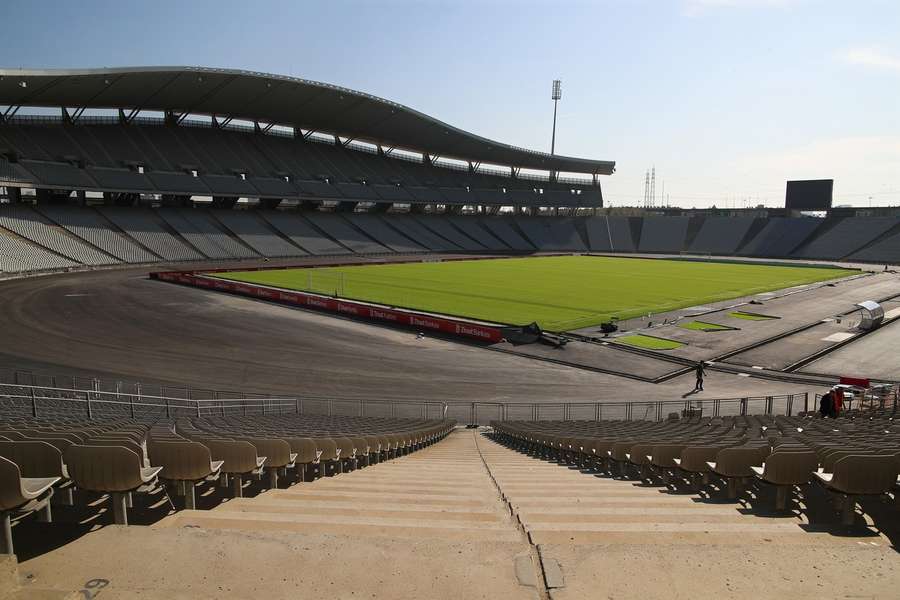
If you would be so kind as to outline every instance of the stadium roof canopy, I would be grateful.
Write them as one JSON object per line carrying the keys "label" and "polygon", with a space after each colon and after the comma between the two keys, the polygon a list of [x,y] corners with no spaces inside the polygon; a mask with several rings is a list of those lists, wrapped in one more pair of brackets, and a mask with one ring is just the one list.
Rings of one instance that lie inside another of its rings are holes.
{"label": "stadium roof canopy", "polygon": [[72,107],[89,109],[104,108],[173,112],[179,114],[208,114],[228,118],[264,122],[329,133],[349,138],[451,158],[530,169],[610,175],[614,172],[615,162],[559,156],[511,146],[464,131],[401,104],[361,92],[329,84],[279,75],[238,70],[197,67],[138,67],[71,70],[44,70],[0,69],[0,105],[15,106]]}

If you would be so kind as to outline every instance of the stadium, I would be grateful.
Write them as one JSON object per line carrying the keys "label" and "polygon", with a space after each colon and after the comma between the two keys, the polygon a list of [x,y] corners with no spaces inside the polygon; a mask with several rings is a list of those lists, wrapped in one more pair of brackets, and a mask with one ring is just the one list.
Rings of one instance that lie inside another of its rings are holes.
{"label": "stadium", "polygon": [[[193,67],[142,67],[69,70],[0,69],[0,357],[0,482],[6,562],[0,597],[286,597],[311,596],[551,598],[758,597],[760,581],[769,595],[890,597],[896,593],[900,446],[897,412],[900,330],[900,208],[710,208],[604,207],[603,187],[616,162],[543,153],[487,139],[390,100],[329,84],[261,72]],[[827,559],[842,562],[842,571],[809,572]],[[824,418],[819,410],[839,392],[843,403]]]}

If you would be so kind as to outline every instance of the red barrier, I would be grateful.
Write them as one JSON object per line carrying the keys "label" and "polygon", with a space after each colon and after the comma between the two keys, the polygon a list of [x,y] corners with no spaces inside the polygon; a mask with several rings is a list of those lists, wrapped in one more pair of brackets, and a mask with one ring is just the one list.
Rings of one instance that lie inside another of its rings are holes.
{"label": "red barrier", "polygon": [[257,285],[203,277],[191,272],[156,272],[150,274],[151,278],[198,287],[219,290],[284,304],[349,315],[366,319],[387,322],[474,339],[489,343],[496,343],[502,341],[502,334],[499,327],[488,326],[468,321],[413,312],[364,303],[296,291],[286,291]]}
{"label": "red barrier", "polygon": [[847,377],[843,376],[839,378],[841,384],[849,385],[864,388],[870,388],[870,380],[867,378]]}

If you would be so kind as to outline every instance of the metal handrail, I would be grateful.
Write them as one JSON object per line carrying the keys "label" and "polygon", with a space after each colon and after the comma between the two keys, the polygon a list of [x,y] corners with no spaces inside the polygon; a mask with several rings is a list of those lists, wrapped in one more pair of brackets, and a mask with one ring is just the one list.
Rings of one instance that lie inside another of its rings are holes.
{"label": "metal handrail", "polygon": [[311,396],[243,398],[188,398],[142,394],[139,385],[136,393],[107,391],[96,389],[77,389],[19,384],[0,384],[0,398],[30,402],[32,415],[37,417],[40,410],[55,410],[52,406],[39,407],[39,403],[67,401],[85,405],[88,418],[93,418],[96,405],[128,406],[133,418],[137,409],[165,409],[166,416],[186,411],[199,417],[205,414],[219,414],[224,416],[237,410],[246,415],[249,410],[261,409],[263,414],[270,412],[308,414],[371,416],[372,408],[389,408],[391,417],[409,415],[412,411],[426,420],[436,409],[441,418],[456,417],[473,425],[485,424],[493,420],[522,420],[542,420],[557,417],[561,420],[600,420],[613,418],[627,420],[665,420],[670,412],[677,412],[681,416],[705,414],[715,417],[726,413],[739,415],[758,414],[772,415],[783,414],[790,416],[801,409],[807,412],[811,409],[809,393],[724,398],[646,401],[529,403],[525,402],[409,400],[373,398],[351,398],[331,396]]}

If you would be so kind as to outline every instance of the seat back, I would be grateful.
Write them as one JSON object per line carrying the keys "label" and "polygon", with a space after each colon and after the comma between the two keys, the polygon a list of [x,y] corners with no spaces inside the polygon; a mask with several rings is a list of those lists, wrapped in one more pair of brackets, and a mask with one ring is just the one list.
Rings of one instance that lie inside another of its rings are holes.
{"label": "seat back", "polygon": [[720,450],[715,459],[716,465],[715,471],[719,474],[726,476],[741,477],[748,477],[753,475],[751,468],[753,466],[761,466],[764,458],[758,447],[737,447],[727,448]]}
{"label": "seat back", "polygon": [[248,438],[246,441],[250,442],[256,449],[258,456],[265,456],[266,460],[265,467],[282,467],[290,464],[290,460],[291,448],[289,443],[283,439],[265,438]]}
{"label": "seat back", "polygon": [[22,476],[38,478],[43,477],[60,477],[64,476],[62,454],[58,448],[46,442],[40,441],[21,441],[14,441],[0,442],[0,456],[16,463]]}
{"label": "seat back", "polygon": [[296,462],[299,464],[310,464],[316,462],[317,449],[316,442],[311,438],[285,438],[289,444],[292,452],[297,454]]}
{"label": "seat back", "polygon": [[240,474],[252,472],[257,469],[257,450],[251,443],[244,441],[213,439],[207,439],[202,442],[209,450],[212,460],[223,460],[222,472]]}
{"label": "seat back", "polygon": [[881,494],[887,492],[897,484],[898,468],[896,456],[884,454],[886,455],[852,455],[842,458],[835,463],[834,474],[830,487],[848,494]]}
{"label": "seat back", "polygon": [[715,461],[717,455],[723,448],[720,446],[688,446],[682,451],[680,467],[685,471],[697,473],[704,473],[709,472],[707,461]]}
{"label": "seat back", "polygon": [[188,441],[155,441],[148,442],[148,448],[151,465],[163,467],[159,477],[172,480],[198,481],[211,474],[211,454],[209,449],[201,443]]}
{"label": "seat back", "polygon": [[14,509],[26,503],[29,499],[22,495],[21,482],[21,474],[19,468],[15,462],[2,457],[0,457],[0,511],[5,511]]}
{"label": "seat back", "polygon": [[341,448],[341,459],[351,458],[355,456],[357,450],[353,440],[347,437],[336,437],[334,440],[338,447]]}
{"label": "seat back", "polygon": [[120,446],[99,446],[74,444],[67,449],[64,457],[70,477],[78,488],[90,491],[103,492],[122,492],[134,490],[144,484],[141,475],[141,459],[130,449]]}
{"label": "seat back", "polygon": [[334,439],[330,438],[326,438],[312,438],[314,441],[318,450],[322,451],[321,460],[324,461],[329,461],[337,459],[337,449],[338,447]]}
{"label": "seat back", "polygon": [[679,458],[686,447],[684,444],[660,444],[653,446],[651,454],[652,459],[651,464],[660,467],[669,468],[675,466],[674,459]]}
{"label": "seat back", "polygon": [[812,474],[818,467],[818,457],[813,450],[799,451],[792,451],[778,450],[766,458],[764,465],[763,479],[768,482],[779,485],[799,485],[807,483],[811,480]]}

